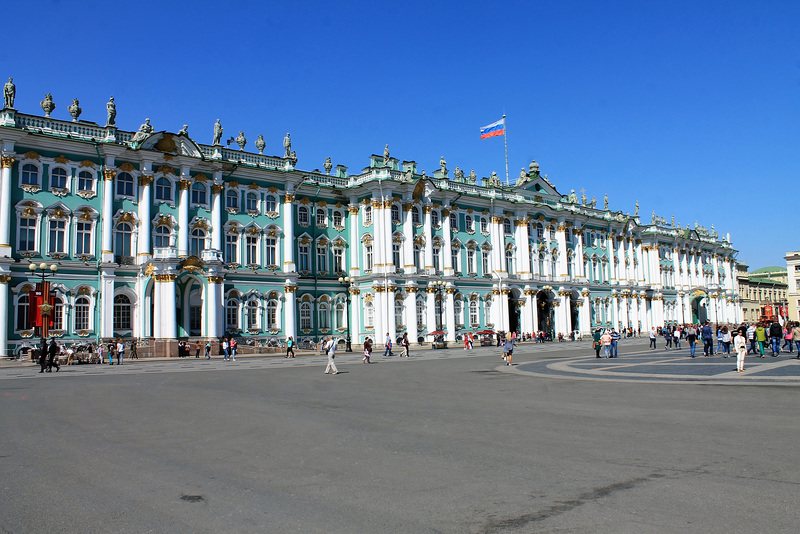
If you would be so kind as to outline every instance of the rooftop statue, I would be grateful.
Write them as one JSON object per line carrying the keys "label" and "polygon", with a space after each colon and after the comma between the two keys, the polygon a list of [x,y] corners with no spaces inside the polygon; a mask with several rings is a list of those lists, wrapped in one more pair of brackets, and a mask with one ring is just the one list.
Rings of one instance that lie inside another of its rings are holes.
{"label": "rooftop statue", "polygon": [[412,182],[413,180],[413,176],[412,167],[411,169],[410,165],[405,174],[405,176],[404,180],[408,182]]}
{"label": "rooftop statue", "polygon": [[114,101],[114,97],[112,96],[107,104],[107,122],[106,126],[115,126],[115,120],[117,112],[116,111],[116,106]]}
{"label": "rooftop statue", "polygon": [[608,195],[606,193],[604,196],[604,210],[608,211],[609,207]]}
{"label": "rooftop statue", "polygon": [[443,177],[446,176],[447,171],[446,166],[446,162],[444,158],[444,156],[443,155],[440,159],[440,166]]}
{"label": "rooftop statue", "polygon": [[283,146],[285,150],[285,153],[284,158],[291,158],[292,154],[291,147],[291,140],[290,135],[287,131],[287,133],[283,141]]}
{"label": "rooftop statue", "polygon": [[240,131],[238,136],[236,139],[237,144],[240,146],[240,150],[243,151],[247,143],[247,140],[245,136],[243,131]]}
{"label": "rooftop statue", "polygon": [[4,107],[7,108],[13,109],[16,91],[15,86],[13,82],[13,78],[9,77],[8,82],[4,86]]}
{"label": "rooftop statue", "polygon": [[73,122],[77,122],[78,118],[82,112],[82,110],[79,105],[79,101],[76,97],[68,108],[69,113],[73,118]]}
{"label": "rooftop statue", "polygon": [[472,169],[468,177],[468,183],[469,183],[474,185],[476,182],[477,176],[474,170],[475,169]]}
{"label": "rooftop statue", "polygon": [[585,206],[587,205],[587,198],[585,194],[585,189],[582,189],[581,202],[582,205]]}
{"label": "rooftop statue", "polygon": [[263,152],[266,146],[266,142],[265,142],[263,134],[262,134],[260,135],[259,135],[257,141],[256,139],[255,145],[260,154],[263,154]]}
{"label": "rooftop statue", "polygon": [[590,207],[594,209],[596,207],[597,201],[595,197],[593,196],[590,203]]}
{"label": "rooftop statue", "polygon": [[651,219],[651,221],[654,225],[656,222],[656,215],[654,209],[652,212]]}
{"label": "rooftop statue", "polygon": [[634,216],[638,216],[639,210],[639,204],[638,199],[635,204],[635,211]]}
{"label": "rooftop statue", "polygon": [[457,166],[454,172],[454,180],[458,182],[463,182],[464,180],[464,172]]}
{"label": "rooftop statue", "polygon": [[182,128],[179,130],[178,135],[181,136],[187,136],[188,138],[188,125],[186,124],[184,124]]}
{"label": "rooftop statue", "polygon": [[151,135],[154,129],[150,124],[150,119],[146,117],[145,123],[141,125],[139,129],[131,140],[130,143],[131,145],[138,144],[145,140],[145,139]]}
{"label": "rooftop statue", "polygon": [[571,189],[571,193],[568,196],[568,202],[572,204],[577,204],[578,202],[578,198],[576,194],[574,189]]}
{"label": "rooftop statue", "polygon": [[45,97],[45,100],[41,101],[40,105],[45,112],[45,117],[50,119],[50,114],[56,107],[55,102],[54,104],[52,94],[48,93]]}
{"label": "rooftop statue", "polygon": [[390,157],[390,153],[388,148],[388,144],[386,144],[383,153],[383,166],[388,166],[389,161]]}
{"label": "rooftop statue", "polygon": [[326,174],[330,174],[330,172],[332,168],[333,167],[332,162],[330,157],[326,157],[326,159],[323,166],[326,172]]}
{"label": "rooftop statue", "polygon": [[214,129],[212,145],[216,146],[221,144],[221,140],[223,133],[223,129],[220,122],[220,119],[217,119],[214,126]]}

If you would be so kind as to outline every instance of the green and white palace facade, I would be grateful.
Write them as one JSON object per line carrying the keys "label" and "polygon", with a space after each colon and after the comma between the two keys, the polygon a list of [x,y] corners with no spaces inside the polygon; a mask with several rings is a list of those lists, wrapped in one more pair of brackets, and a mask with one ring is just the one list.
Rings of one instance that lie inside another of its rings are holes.
{"label": "green and white palace facade", "polygon": [[406,332],[411,340],[430,341],[429,332],[441,329],[449,341],[480,330],[589,334],[595,327],[640,328],[693,321],[738,322],[742,319],[731,241],[701,227],[681,228],[657,217],[648,225],[637,216],[597,208],[595,203],[560,194],[534,162],[510,188],[493,176],[482,179],[447,169],[445,162],[429,177],[413,161],[372,154],[367,167],[355,175],[326,161],[322,171],[301,171],[289,143],[281,156],[263,155],[263,137],[257,142],[258,152],[239,149],[197,143],[186,131],[158,131],[146,124],[136,133],[90,122],[29,115],[8,107],[0,113],[2,164],[0,195],[0,353],[11,354],[38,343],[27,313],[38,277],[29,264],[58,263],[58,274],[49,279],[54,297],[52,333],[67,343],[92,342],[119,337],[149,340],[216,339],[232,334],[244,344],[271,338],[316,341],[328,335],[361,343],[368,336],[382,342],[387,331],[394,339]]}

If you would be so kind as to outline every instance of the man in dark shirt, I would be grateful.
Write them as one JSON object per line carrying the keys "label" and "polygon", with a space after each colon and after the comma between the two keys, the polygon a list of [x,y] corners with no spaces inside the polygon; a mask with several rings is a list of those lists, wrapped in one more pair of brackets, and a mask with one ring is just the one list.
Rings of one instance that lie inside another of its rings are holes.
{"label": "man in dark shirt", "polygon": [[701,330],[701,336],[703,340],[704,346],[704,356],[713,356],[714,353],[713,348],[713,332],[708,322],[706,322]]}
{"label": "man in dark shirt", "polygon": [[771,339],[772,345],[772,356],[775,357],[780,354],[780,347],[781,339],[783,334],[783,330],[781,326],[777,321],[773,321],[769,328],[769,335]]}

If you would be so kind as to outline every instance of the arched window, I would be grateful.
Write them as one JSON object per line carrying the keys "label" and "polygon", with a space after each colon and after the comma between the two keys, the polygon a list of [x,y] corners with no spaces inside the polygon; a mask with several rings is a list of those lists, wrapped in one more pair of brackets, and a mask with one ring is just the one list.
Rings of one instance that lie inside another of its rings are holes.
{"label": "arched window", "polygon": [[456,273],[461,273],[460,264],[460,249],[456,243],[451,248],[451,261],[452,267]]}
{"label": "arched window", "polygon": [[307,206],[300,206],[298,209],[298,223],[307,226],[309,223],[309,212]]}
{"label": "arched window", "polygon": [[66,188],[67,182],[67,173],[66,169],[59,167],[54,167],[51,172],[51,176],[50,185],[53,188]]}
{"label": "arched window", "polygon": [[30,329],[29,316],[30,302],[28,294],[23,294],[18,298],[17,305],[17,315],[16,330],[20,331]]}
{"label": "arched window", "polygon": [[130,300],[128,296],[124,294],[119,294],[114,297],[113,322],[113,327],[115,331],[131,330],[131,322],[132,308]]}
{"label": "arched window", "polygon": [[441,299],[436,299],[434,302],[434,312],[436,319],[436,325],[437,329],[443,329],[443,324],[444,319],[443,314],[443,304]]}
{"label": "arched window", "polygon": [[258,195],[254,192],[248,192],[246,196],[246,210],[249,212],[258,212]]}
{"label": "arched window", "polygon": [[513,251],[509,248],[505,253],[505,258],[506,270],[509,275],[514,275],[513,262]]}
{"label": "arched window", "polygon": [[432,210],[431,213],[431,222],[433,226],[439,226],[440,224],[439,212],[436,210]]}
{"label": "arched window", "polygon": [[432,250],[433,260],[433,267],[436,272],[441,271],[441,248],[438,246],[434,246]]}
{"label": "arched window", "polygon": [[94,176],[92,172],[88,171],[80,171],[78,174],[78,191],[92,191],[94,188]]}
{"label": "arched window", "polygon": [[239,326],[239,308],[238,301],[233,298],[229,298],[226,302],[226,315],[225,313],[226,321],[226,330],[230,331],[234,331],[238,330]]}
{"label": "arched window", "polygon": [[413,248],[414,260],[414,264],[420,272],[423,268],[423,264],[422,260],[421,247],[419,244],[414,244]]}
{"label": "arched window", "polygon": [[470,326],[475,328],[479,323],[479,319],[478,304],[477,300],[471,300],[469,304]]}
{"label": "arched window", "polygon": [[190,255],[200,256],[205,248],[206,236],[206,231],[201,228],[196,228],[191,231],[190,236],[189,244],[190,248]]}
{"label": "arched window", "polygon": [[238,210],[239,206],[239,195],[238,191],[229,189],[226,194],[226,208],[233,210]]}
{"label": "arched window", "polygon": [[544,252],[540,252],[538,256],[538,274],[543,277],[546,273],[545,266],[545,256]]}
{"label": "arched window", "polygon": [[486,217],[481,217],[480,220],[480,230],[483,234],[488,233],[488,221]]}
{"label": "arched window", "polygon": [[467,231],[474,231],[473,221],[473,217],[470,215],[466,215],[465,218],[465,226]]}
{"label": "arched window", "polygon": [[541,222],[536,224],[536,238],[540,240],[544,238],[544,226]]}
{"label": "arched window", "polygon": [[335,314],[336,324],[338,328],[346,328],[347,326],[346,306],[344,302],[338,302],[335,307]]}
{"label": "arched window", "polygon": [[421,224],[420,213],[419,208],[415,205],[412,209],[412,223],[415,224]]}
{"label": "arched window", "polygon": [[572,234],[570,228],[566,228],[565,231],[565,239],[567,243],[570,243],[572,239]]}
{"label": "arched window", "polygon": [[453,231],[457,231],[459,230],[458,221],[458,217],[455,213],[451,213],[449,216],[451,230]]}
{"label": "arched window", "polygon": [[170,236],[171,230],[168,225],[163,225],[163,224],[156,227],[154,233],[155,236],[154,241],[154,247],[158,248],[162,248],[170,246]]}
{"label": "arched window", "polygon": [[463,318],[463,302],[460,300],[454,300],[454,309],[455,323],[458,325],[464,325]]}
{"label": "arched window", "polygon": [[319,329],[330,329],[330,308],[328,303],[323,302],[319,304],[318,313],[318,321]]}
{"label": "arched window", "polygon": [[512,232],[512,227],[511,220],[507,218],[505,218],[503,223],[504,233],[509,236]]}
{"label": "arched window", "polygon": [[490,274],[490,251],[487,249],[482,249],[481,251],[482,271],[482,275],[486,275]]}
{"label": "arched window", "polygon": [[334,227],[339,228],[343,227],[343,219],[342,212],[337,210],[336,210],[334,211],[333,212],[333,223]]}
{"label": "arched window", "polygon": [[553,250],[551,258],[551,276],[555,278],[557,275],[557,255],[555,250]]}
{"label": "arched window", "polygon": [[473,276],[477,274],[476,252],[474,248],[467,248],[467,262],[468,274]]}
{"label": "arched window", "polygon": [[364,319],[365,319],[364,323],[366,328],[374,328],[374,306],[371,300],[364,303]]}
{"label": "arched window", "polygon": [[247,300],[246,308],[247,328],[252,330],[259,329],[259,310],[258,303],[255,299]]}
{"label": "arched window", "polygon": [[554,241],[555,239],[555,229],[551,224],[549,227],[549,237],[551,241]]}
{"label": "arched window", "polygon": [[400,223],[400,208],[397,204],[393,204],[391,208],[391,218],[392,222],[396,224]]}
{"label": "arched window", "polygon": [[265,205],[267,213],[273,213],[277,212],[277,198],[273,195],[267,195],[265,198]]}
{"label": "arched window", "polygon": [[90,301],[88,297],[84,296],[80,296],[75,300],[74,317],[74,329],[78,331],[89,330],[89,319]]}
{"label": "arched window", "polygon": [[132,246],[132,237],[133,229],[131,224],[127,222],[122,222],[117,225],[115,230],[116,242],[115,253],[119,256],[131,256]]}
{"label": "arched window", "polygon": [[400,326],[404,326],[404,304],[402,299],[395,299],[394,309],[395,315],[395,325]]}
{"label": "arched window", "polygon": [[278,301],[273,299],[268,301],[266,306],[267,316],[267,328],[273,330],[279,328],[278,319]]}
{"label": "arched window", "polygon": [[426,310],[425,307],[425,302],[422,298],[416,299],[416,310],[415,308],[417,326],[419,327],[425,325],[425,314]]}
{"label": "arched window", "polygon": [[32,164],[24,164],[22,170],[22,179],[21,181],[22,185],[38,185],[39,170],[37,166]]}
{"label": "arched window", "polygon": [[207,189],[204,183],[200,182],[195,182],[191,188],[191,203],[197,205],[203,205],[207,204]]}
{"label": "arched window", "polygon": [[372,224],[372,208],[370,205],[366,205],[364,209],[364,225],[368,225]]}
{"label": "arched window", "polygon": [[161,177],[156,180],[155,195],[155,199],[158,201],[172,201],[172,184],[168,178]]}
{"label": "arched window", "polygon": [[365,271],[372,272],[373,264],[373,249],[371,244],[365,244],[364,248],[365,260]]}
{"label": "arched window", "polygon": [[126,172],[122,172],[117,174],[116,178],[116,182],[117,186],[116,193],[119,196],[134,197],[134,180],[132,175]]}
{"label": "arched window", "polygon": [[396,270],[402,269],[401,260],[401,243],[395,242],[392,245],[392,256],[394,265]]}
{"label": "arched window", "polygon": [[307,302],[301,303],[299,308],[300,316],[300,330],[312,330],[312,309],[311,304]]}

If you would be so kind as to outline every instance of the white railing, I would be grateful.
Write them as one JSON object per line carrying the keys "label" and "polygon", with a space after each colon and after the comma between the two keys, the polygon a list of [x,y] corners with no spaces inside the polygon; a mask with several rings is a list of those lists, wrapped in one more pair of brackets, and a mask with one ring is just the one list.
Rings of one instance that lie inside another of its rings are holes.
{"label": "white railing", "polygon": [[37,130],[43,133],[74,137],[74,138],[90,140],[93,139],[102,140],[106,139],[108,132],[106,128],[95,126],[91,126],[83,123],[64,121],[33,116],[23,115],[20,114],[16,116],[17,127],[27,130]]}

